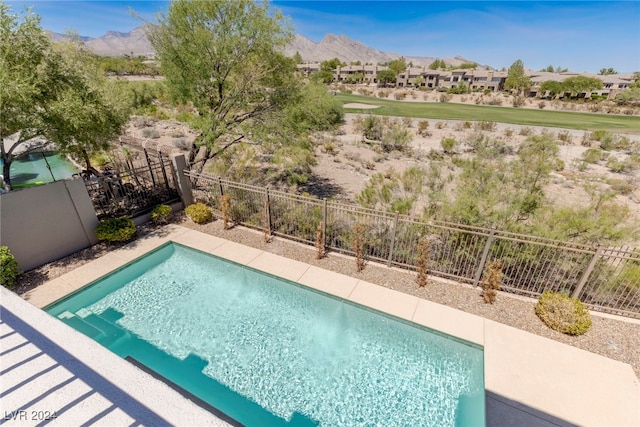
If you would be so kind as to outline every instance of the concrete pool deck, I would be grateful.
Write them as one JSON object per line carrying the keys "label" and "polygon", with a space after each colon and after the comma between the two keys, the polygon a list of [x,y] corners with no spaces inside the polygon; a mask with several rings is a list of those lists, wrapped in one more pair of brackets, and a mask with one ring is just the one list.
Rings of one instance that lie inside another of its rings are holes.
{"label": "concrete pool deck", "polygon": [[[168,242],[172,241],[230,260],[375,309],[460,338],[484,347],[487,426],[551,426],[555,425],[640,426],[640,385],[631,366],[489,320],[406,294],[179,226],[171,225],[135,241],[79,268],[26,293],[23,298],[40,309]],[[106,415],[116,417],[99,423],[111,425],[129,425],[133,422],[156,425],[160,421],[175,425],[224,425],[224,423],[163,384],[83,335],[2,289],[3,315],[0,348],[2,355],[2,408],[7,425],[36,425],[39,421],[10,420],[15,411],[59,411],[53,424],[80,425],[112,408]],[[51,366],[59,365],[86,386],[84,392],[63,392],[76,381],[69,384],[45,381],[49,371],[42,375],[33,374],[53,368],[39,364],[52,358]],[[123,404],[123,396],[128,396],[134,403]],[[79,398],[93,391],[91,400]],[[77,422],[78,413],[82,414],[84,421]],[[85,368],[73,370],[74,363]],[[101,377],[102,381],[90,380],[94,376]],[[41,400],[32,398],[39,395],[46,396]],[[83,377],[89,371],[89,381]]]}

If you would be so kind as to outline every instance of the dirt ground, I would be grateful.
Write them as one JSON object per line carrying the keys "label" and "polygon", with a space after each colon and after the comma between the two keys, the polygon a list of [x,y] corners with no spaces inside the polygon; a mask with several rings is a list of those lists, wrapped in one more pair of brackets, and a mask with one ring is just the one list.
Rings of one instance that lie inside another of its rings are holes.
{"label": "dirt ground", "polygon": [[[372,175],[392,169],[399,172],[411,166],[425,166],[429,161],[429,151],[442,153],[441,139],[454,138],[460,143],[455,153],[465,156],[465,141],[478,131],[479,123],[448,120],[422,119],[403,120],[402,124],[407,126],[412,135],[409,153],[383,153],[373,144],[363,142],[362,132],[357,129],[357,118],[366,114],[346,114],[344,122],[337,131],[316,136],[317,165],[313,169],[313,179],[304,190],[321,197],[332,197],[338,200],[351,201],[365,186]],[[615,196],[615,201],[628,207],[634,220],[640,223],[640,170],[629,173],[614,173],[607,168],[606,161],[586,165],[579,159],[588,148],[597,147],[598,142],[592,142],[590,146],[585,146],[583,140],[590,132],[574,130],[495,123],[493,129],[481,131],[491,138],[502,140],[516,152],[521,143],[530,135],[549,132],[562,137],[559,156],[564,163],[564,169],[552,173],[552,178],[544,190],[551,201],[559,205],[588,206],[591,199],[585,188],[585,184],[593,185],[604,191],[610,191],[613,183],[625,183],[631,190]],[[167,153],[188,151],[197,135],[186,125],[175,120],[160,120],[143,117],[133,117],[122,140],[151,148],[157,148]],[[438,93],[403,90],[408,94],[404,101],[428,101],[437,102]],[[581,104],[554,101],[545,103],[545,108],[571,110],[588,107]],[[471,94],[467,95],[453,95],[448,102],[477,103],[478,98],[486,99],[487,95]],[[640,133],[620,135],[628,138],[638,152]],[[632,151],[611,151],[609,155],[620,160],[627,159]],[[375,115],[375,97],[371,104],[357,104],[350,107],[366,109]],[[418,134],[419,121],[428,121],[428,133],[423,135]],[[536,108],[539,101],[528,99],[522,108]],[[493,99],[503,99],[503,105],[507,105],[508,98],[500,94],[492,94]],[[388,90],[388,99],[394,99],[396,91]],[[389,119],[402,121],[402,117]]]}
{"label": "dirt ground", "polygon": [[[458,155],[465,155],[465,141],[477,132],[475,123],[468,123],[452,120],[412,119],[409,128],[413,136],[410,144],[412,151],[407,155],[396,152],[381,154],[375,145],[365,143],[356,125],[357,117],[367,114],[346,114],[345,122],[335,134],[326,134],[316,150],[318,163],[313,169],[314,173],[324,181],[330,183],[331,193],[325,195],[351,201],[364,187],[373,174],[393,170],[400,171],[413,166],[424,166],[429,160],[428,155],[430,151],[443,152],[441,142],[442,138],[454,138],[461,143],[456,151]],[[527,136],[550,132],[555,135],[562,133],[565,140],[561,141],[559,156],[564,163],[564,169],[551,173],[551,179],[544,189],[547,196],[554,204],[568,206],[588,206],[592,199],[584,185],[592,185],[603,191],[612,191],[611,183],[622,181],[632,186],[633,190],[626,194],[616,194],[614,201],[629,208],[633,220],[640,224],[640,174],[638,170],[628,173],[614,173],[606,165],[606,161],[586,165],[580,161],[583,154],[589,148],[597,148],[598,142],[593,142],[590,147],[583,145],[583,140],[590,132],[566,129],[526,126],[497,123],[492,131],[481,131],[491,138],[500,139],[513,148],[514,154]],[[419,121],[429,121],[428,136],[421,136],[418,132]],[[611,151],[609,155],[622,161],[630,155],[629,151]],[[640,134],[625,134],[618,137],[627,137],[636,147],[640,147]],[[367,106],[375,115],[375,107]],[[355,104],[352,108],[363,108]],[[394,118],[400,122],[403,118]],[[331,149],[326,149],[328,142]]]}

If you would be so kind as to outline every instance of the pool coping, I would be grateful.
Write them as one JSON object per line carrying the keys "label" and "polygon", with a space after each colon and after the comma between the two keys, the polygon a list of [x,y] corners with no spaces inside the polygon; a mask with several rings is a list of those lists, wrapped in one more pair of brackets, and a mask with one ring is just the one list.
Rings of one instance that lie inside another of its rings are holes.
{"label": "pool coping", "polygon": [[538,425],[599,425],[640,426],[640,385],[630,365],[620,362],[443,305],[294,260],[176,225],[169,225],[101,257],[26,293],[23,297],[38,308],[42,308],[80,289],[107,274],[126,265],[143,255],[169,242],[175,242],[295,282],[299,284],[415,323],[484,347],[487,425],[511,425],[534,422]]}

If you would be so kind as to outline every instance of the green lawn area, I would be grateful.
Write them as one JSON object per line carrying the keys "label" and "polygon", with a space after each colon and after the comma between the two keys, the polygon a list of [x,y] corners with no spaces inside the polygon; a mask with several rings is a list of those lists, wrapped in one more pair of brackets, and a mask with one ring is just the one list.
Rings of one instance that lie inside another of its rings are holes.
{"label": "green lawn area", "polygon": [[344,104],[349,103],[361,103],[381,106],[375,109],[345,109],[345,112],[405,117],[451,120],[480,121],[488,121],[521,125],[555,127],[582,130],[606,130],[614,132],[633,133],[640,133],[640,118],[636,116],[626,116],[558,111],[551,111],[491,106],[470,105],[453,103],[427,102],[406,102],[349,94],[340,93],[335,97]]}

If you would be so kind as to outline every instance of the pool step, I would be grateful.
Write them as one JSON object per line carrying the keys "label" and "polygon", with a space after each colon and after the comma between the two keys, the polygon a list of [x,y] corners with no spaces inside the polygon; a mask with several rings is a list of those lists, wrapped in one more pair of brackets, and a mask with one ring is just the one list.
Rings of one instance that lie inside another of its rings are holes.
{"label": "pool step", "polygon": [[108,346],[124,335],[123,330],[112,323],[95,314],[91,314],[83,319],[85,322],[99,330],[101,332],[101,336],[97,337],[99,342],[104,346]]}
{"label": "pool step", "polygon": [[87,323],[81,318],[74,315],[66,315],[63,317],[58,316],[63,322],[82,333],[94,339],[103,333],[102,331]]}

